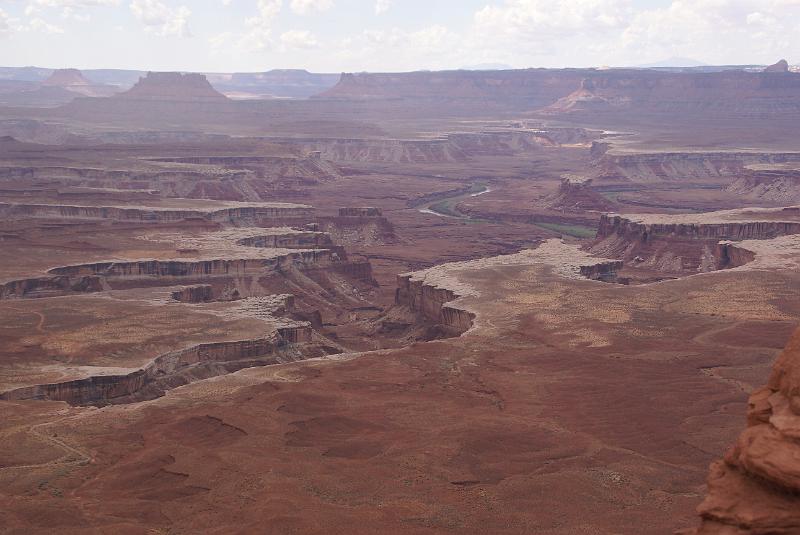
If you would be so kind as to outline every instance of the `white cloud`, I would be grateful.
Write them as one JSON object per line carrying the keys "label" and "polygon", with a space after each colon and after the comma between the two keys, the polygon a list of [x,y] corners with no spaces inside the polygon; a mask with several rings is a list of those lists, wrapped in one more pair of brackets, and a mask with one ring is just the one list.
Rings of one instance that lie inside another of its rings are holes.
{"label": "white cloud", "polygon": [[800,37],[797,32],[796,21],[800,20],[800,0],[673,0],[668,7],[643,11],[635,15],[625,30],[621,43],[627,55],[654,58],[679,55],[686,56],[703,53],[703,60],[713,63],[731,62],[731,58],[741,58],[739,62],[759,60],[769,63],[800,48]]}
{"label": "white cloud", "polygon": [[315,36],[311,32],[304,30],[290,30],[280,35],[280,40],[285,49],[310,49],[318,47],[319,44]]}
{"label": "white cloud", "polygon": [[57,9],[61,10],[61,16],[66,19],[71,19],[83,22],[88,22],[91,18],[88,12],[95,8],[107,6],[118,6],[121,0],[29,0],[24,11],[25,15],[32,18],[31,22],[41,12],[48,9]]}
{"label": "white cloud", "polygon": [[59,34],[64,33],[64,30],[60,27],[52,24],[40,18],[32,18],[28,23],[24,30],[36,31],[38,32],[50,34]]}
{"label": "white cloud", "polygon": [[208,42],[213,49],[217,49],[221,48],[227,44],[232,35],[232,32],[223,32],[212,36],[208,38]]}
{"label": "white cloud", "polygon": [[273,19],[281,12],[283,3],[282,0],[258,0],[256,16],[246,18],[244,22],[245,29],[244,33],[237,43],[238,47],[247,51],[262,50],[268,48],[272,45],[271,35]]}
{"label": "white cloud", "polygon": [[334,6],[334,0],[291,0],[290,6],[293,11],[298,14],[303,15],[326,11]]}
{"label": "white cloud", "polygon": [[133,14],[148,31],[160,36],[170,36],[187,37],[191,35],[188,26],[188,22],[191,12],[187,6],[180,6],[176,8],[170,7],[157,0],[132,0],[129,5]]}
{"label": "white cloud", "polygon": [[120,4],[120,0],[29,0],[28,6],[36,6],[46,8],[86,8],[106,6],[117,6]]}
{"label": "white cloud", "polygon": [[379,15],[389,10],[392,4],[393,0],[376,0],[375,7],[375,14]]}
{"label": "white cloud", "polygon": [[452,67],[454,62],[461,62],[458,58],[464,51],[461,45],[461,36],[443,25],[433,25],[411,32],[396,27],[390,30],[364,30],[360,34],[342,40],[331,52],[347,64],[356,66],[356,70],[386,70],[386,58],[391,58],[391,70],[416,70],[421,68],[435,69]]}
{"label": "white cloud", "polygon": [[0,38],[10,35],[12,29],[11,24],[10,18],[4,10],[0,9]]}

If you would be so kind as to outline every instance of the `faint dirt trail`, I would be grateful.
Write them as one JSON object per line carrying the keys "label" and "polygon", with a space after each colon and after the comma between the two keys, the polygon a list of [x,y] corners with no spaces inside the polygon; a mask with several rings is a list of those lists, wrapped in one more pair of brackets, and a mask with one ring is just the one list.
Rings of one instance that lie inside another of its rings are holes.
{"label": "faint dirt trail", "polygon": [[46,427],[62,423],[82,416],[84,415],[80,414],[72,417],[62,418],[52,421],[32,425],[28,427],[27,432],[35,437],[39,440],[54,446],[62,450],[66,453],[59,458],[41,463],[3,467],[0,467],[0,471],[40,468],[50,466],[81,465],[87,464],[93,461],[93,457],[88,453],[68,444],[62,440],[52,435],[42,431]]}
{"label": "faint dirt trail", "polygon": [[41,312],[35,311],[30,311],[14,307],[7,307],[11,310],[14,310],[23,314],[27,314],[34,315],[38,317],[38,322],[35,328],[38,333],[44,333],[44,329],[45,317]]}

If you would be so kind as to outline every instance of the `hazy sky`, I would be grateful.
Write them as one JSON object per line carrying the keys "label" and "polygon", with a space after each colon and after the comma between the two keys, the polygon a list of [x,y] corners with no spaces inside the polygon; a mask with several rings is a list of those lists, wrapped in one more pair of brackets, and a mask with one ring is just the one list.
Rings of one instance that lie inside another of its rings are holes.
{"label": "hazy sky", "polygon": [[109,67],[160,70],[233,71],[260,71],[276,68],[305,68],[319,72],[362,71],[395,71],[456,68],[486,63],[503,63],[514,67],[634,65],[675,57],[690,57],[706,63],[772,63],[784,56],[791,62],[800,62],[800,43],[800,0],[0,0],[0,65],[93,68]]}

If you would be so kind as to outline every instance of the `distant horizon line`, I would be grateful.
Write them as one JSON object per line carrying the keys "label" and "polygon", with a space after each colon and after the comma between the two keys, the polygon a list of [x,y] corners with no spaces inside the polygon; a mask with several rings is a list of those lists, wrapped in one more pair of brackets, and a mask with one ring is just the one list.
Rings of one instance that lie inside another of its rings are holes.
{"label": "distant horizon line", "polygon": [[[335,71],[313,71],[306,68],[273,68],[264,70],[238,71],[195,70],[177,69],[155,69],[111,67],[77,67],[73,66],[55,67],[46,67],[35,65],[14,66],[10,65],[0,65],[0,69],[34,69],[52,71],[74,69],[82,72],[91,71],[118,71],[146,73],[151,72],[163,72],[194,73],[214,75],[241,74],[257,74],[273,72],[304,72],[309,74],[328,75],[355,74],[397,74],[423,72],[490,71],[533,70],[601,70],[624,69],[650,70],[669,69],[743,68],[751,68],[766,67],[771,64],[741,64],[731,63],[726,64],[676,65],[658,65],[654,66],[636,65],[624,65],[614,66],[606,65],[596,66],[527,67],[487,68],[464,67],[433,69],[400,70],[396,71],[386,70],[365,70],[357,71],[353,70]],[[797,66],[790,62],[789,66]]]}

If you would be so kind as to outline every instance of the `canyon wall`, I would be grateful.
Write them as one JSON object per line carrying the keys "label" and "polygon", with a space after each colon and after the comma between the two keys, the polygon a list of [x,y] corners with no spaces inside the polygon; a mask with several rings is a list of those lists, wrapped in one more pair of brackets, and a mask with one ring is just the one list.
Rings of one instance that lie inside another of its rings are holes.
{"label": "canyon wall", "polygon": [[598,229],[598,238],[600,239],[615,235],[623,236],[632,242],[646,242],[653,239],[666,237],[677,238],[726,240],[771,239],[780,236],[800,233],[800,222],[776,221],[735,221],[720,223],[715,222],[681,223],[642,223],[622,216],[611,214],[603,214]]}
{"label": "canyon wall", "polygon": [[447,304],[461,297],[451,290],[427,284],[422,280],[415,279],[413,274],[405,274],[397,276],[397,287],[395,297],[395,304],[405,306],[412,312],[420,316],[423,321],[431,322],[444,328],[445,332],[452,336],[457,336],[469,330],[472,326],[475,315],[469,311]]}
{"label": "canyon wall", "polygon": [[800,234],[800,221],[739,221],[721,222],[717,221],[686,223],[646,223],[614,214],[601,215],[596,241],[589,247],[592,252],[608,257],[621,259],[628,265],[676,274],[704,272],[741,266],[753,260],[754,254],[725,241],[764,240],[792,234]]}
{"label": "canyon wall", "polygon": [[293,252],[269,258],[224,259],[202,260],[148,260],[124,262],[102,262],[59,267],[48,270],[48,276],[10,281],[0,285],[0,299],[59,296],[75,292],[99,292],[114,288],[118,289],[145,286],[161,286],[184,284],[188,281],[206,282],[209,278],[240,279],[252,279],[271,274],[280,274],[290,269],[298,269],[302,271],[319,270],[336,272],[367,282],[372,282],[371,267],[367,261],[343,261],[335,251],[323,249]]}
{"label": "canyon wall", "polygon": [[[237,245],[259,248],[331,248],[333,245],[330,235],[322,232],[293,232],[285,234],[271,234],[244,238],[237,241]],[[340,257],[345,258],[343,251],[340,251]]]}
{"label": "canyon wall", "polygon": [[201,210],[161,209],[129,207],[78,206],[49,204],[22,204],[0,203],[0,217],[13,218],[103,219],[137,222],[149,222],[158,223],[191,220],[203,220],[240,226],[272,226],[283,221],[293,222],[312,219],[314,215],[314,208],[298,205],[285,205],[244,206],[205,211]]}
{"label": "canyon wall", "polygon": [[36,400],[63,401],[73,405],[101,405],[127,403],[157,398],[168,390],[194,381],[232,372],[248,367],[269,365],[308,358],[325,354],[320,348],[293,348],[292,344],[307,344],[311,342],[311,328],[308,324],[290,327],[280,328],[274,336],[249,340],[201,344],[161,355],[143,368],[124,375],[103,375],[59,383],[44,384],[16,389],[0,394],[0,400]]}

